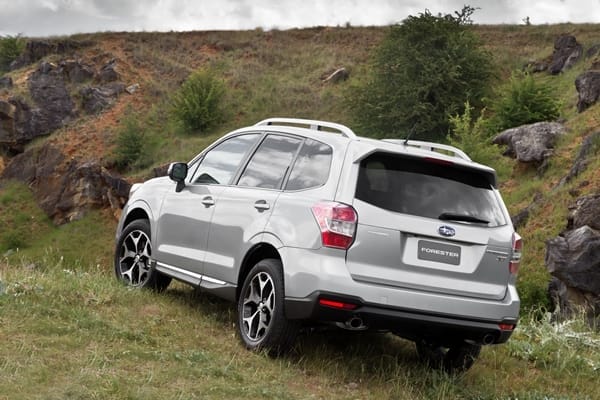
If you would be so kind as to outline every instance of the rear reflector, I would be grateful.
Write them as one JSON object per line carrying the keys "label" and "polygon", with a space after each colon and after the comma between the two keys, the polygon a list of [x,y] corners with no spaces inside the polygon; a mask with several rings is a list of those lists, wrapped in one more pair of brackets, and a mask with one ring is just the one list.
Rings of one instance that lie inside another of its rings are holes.
{"label": "rear reflector", "polygon": [[349,310],[353,310],[357,308],[358,307],[356,304],[348,303],[326,299],[322,298],[318,300],[320,305],[338,309]]}
{"label": "rear reflector", "polygon": [[510,331],[514,330],[515,326],[514,324],[507,324],[501,323],[500,325],[499,323],[499,328],[503,331]]}
{"label": "rear reflector", "polygon": [[336,202],[319,202],[312,207],[312,211],[319,226],[321,231],[322,246],[342,249],[346,250],[352,245],[356,231],[357,219],[357,214],[353,207],[348,205]]}

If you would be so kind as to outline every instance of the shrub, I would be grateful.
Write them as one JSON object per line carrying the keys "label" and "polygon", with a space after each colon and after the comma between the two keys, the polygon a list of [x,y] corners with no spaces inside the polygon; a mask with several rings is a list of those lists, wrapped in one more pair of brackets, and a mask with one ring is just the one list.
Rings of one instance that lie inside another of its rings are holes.
{"label": "shrub", "polygon": [[25,42],[20,35],[12,36],[9,35],[5,36],[0,36],[0,71],[7,71],[11,63],[21,54],[25,47]]}
{"label": "shrub", "polygon": [[138,163],[144,150],[144,135],[142,129],[138,120],[135,116],[130,114],[123,121],[123,125],[118,134],[116,140],[116,146],[114,150],[114,161],[117,168],[121,170],[131,167]]}
{"label": "shrub", "polygon": [[545,85],[537,83],[529,73],[514,73],[511,78],[509,84],[500,90],[497,96],[492,102],[490,108],[493,114],[490,124],[490,129],[494,134],[504,130],[522,125],[543,121],[548,121],[555,120],[559,117],[560,111],[560,103],[553,94],[551,88]]}
{"label": "shrub", "polygon": [[471,159],[479,163],[491,166],[496,169],[500,180],[505,179],[510,174],[510,169],[507,164],[504,157],[501,156],[501,151],[496,145],[492,144],[487,132],[488,121],[484,117],[484,110],[482,110],[479,117],[474,121],[472,115],[474,109],[467,100],[464,106],[464,110],[463,114],[450,117],[449,121],[451,128],[451,134],[447,136],[450,144],[461,149],[467,153]]}
{"label": "shrub", "polygon": [[225,92],[224,83],[219,80],[209,70],[200,70],[191,74],[178,91],[172,98],[172,114],[177,122],[181,124],[183,128],[189,131],[197,131],[202,132],[219,122],[223,119],[223,111],[221,107],[221,101]]}
{"label": "shrub", "polygon": [[473,106],[479,109],[492,77],[491,57],[480,45],[480,40],[469,28],[474,7],[465,6],[462,11],[451,15],[432,15],[428,10],[416,16],[410,16],[400,24],[392,26],[376,52],[371,76],[366,83],[353,88],[350,94],[349,105],[356,119],[355,125],[363,134],[376,137],[393,136],[405,137],[410,130],[414,130],[415,136],[421,139],[443,140],[449,132],[449,116],[462,112],[465,101],[469,100]]}

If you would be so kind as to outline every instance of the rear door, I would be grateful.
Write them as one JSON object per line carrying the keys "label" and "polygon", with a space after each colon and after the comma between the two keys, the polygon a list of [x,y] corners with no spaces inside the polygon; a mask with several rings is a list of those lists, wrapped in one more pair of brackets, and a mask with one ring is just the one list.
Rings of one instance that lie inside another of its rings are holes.
{"label": "rear door", "polygon": [[227,187],[219,197],[219,202],[216,208],[211,222],[205,262],[204,275],[227,282],[236,283],[238,268],[249,248],[258,242],[271,215],[285,179],[302,143],[302,138],[277,134],[269,134],[263,140],[240,175],[237,185]]}
{"label": "rear door", "polygon": [[507,223],[498,193],[491,185],[486,175],[477,170],[439,160],[405,156],[400,154],[376,152],[360,162],[354,206],[359,216],[355,244],[349,249],[347,265],[354,279],[374,284],[488,299],[500,299],[504,297],[509,279],[508,259],[510,254],[512,226]]}

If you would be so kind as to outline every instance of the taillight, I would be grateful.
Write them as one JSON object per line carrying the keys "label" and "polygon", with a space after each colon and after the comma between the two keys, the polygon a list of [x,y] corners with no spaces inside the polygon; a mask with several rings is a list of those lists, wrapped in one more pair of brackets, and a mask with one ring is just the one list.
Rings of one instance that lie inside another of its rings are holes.
{"label": "taillight", "polygon": [[353,207],[348,205],[336,202],[319,202],[312,207],[312,212],[316,219],[321,231],[322,246],[343,249],[348,249],[353,243],[356,230],[357,218],[357,214]]}
{"label": "taillight", "polygon": [[522,252],[522,238],[518,233],[514,232],[512,238],[512,255],[509,264],[509,270],[510,274],[516,275],[518,273]]}

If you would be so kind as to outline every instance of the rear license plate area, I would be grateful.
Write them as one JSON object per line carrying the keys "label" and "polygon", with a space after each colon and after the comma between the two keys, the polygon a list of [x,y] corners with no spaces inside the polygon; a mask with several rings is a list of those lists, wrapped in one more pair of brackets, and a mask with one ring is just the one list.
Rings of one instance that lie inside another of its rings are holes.
{"label": "rear license plate area", "polygon": [[461,247],[457,246],[444,244],[425,240],[418,240],[418,259],[453,265],[459,265],[461,258]]}

